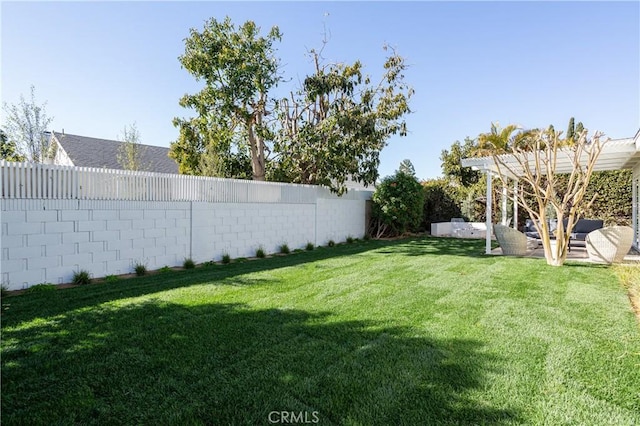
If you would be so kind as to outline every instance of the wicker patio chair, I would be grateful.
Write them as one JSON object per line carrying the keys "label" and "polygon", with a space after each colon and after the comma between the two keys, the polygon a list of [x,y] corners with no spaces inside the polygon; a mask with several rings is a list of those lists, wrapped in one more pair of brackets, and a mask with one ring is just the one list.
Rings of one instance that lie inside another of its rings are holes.
{"label": "wicker patio chair", "polygon": [[526,235],[510,227],[498,224],[494,224],[493,227],[494,233],[504,255],[526,256],[528,249],[528,244],[529,240]]}
{"label": "wicker patio chair", "polygon": [[632,246],[634,233],[632,228],[627,226],[613,226],[599,229],[589,233],[586,238],[586,246],[590,261],[598,263],[617,263],[622,262]]}

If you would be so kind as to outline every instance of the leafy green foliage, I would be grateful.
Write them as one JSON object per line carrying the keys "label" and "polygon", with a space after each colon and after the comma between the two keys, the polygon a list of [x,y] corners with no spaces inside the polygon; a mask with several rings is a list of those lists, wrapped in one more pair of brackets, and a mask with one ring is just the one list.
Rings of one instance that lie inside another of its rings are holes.
{"label": "leafy green foliage", "polygon": [[329,240],[327,244],[328,247],[333,247],[335,246],[335,242],[333,240]]}
{"label": "leafy green foliage", "polygon": [[313,243],[309,242],[306,245],[305,249],[308,251],[313,251],[314,249],[315,248]]}
{"label": "leafy green foliage", "polygon": [[183,263],[183,268],[186,269],[192,269],[196,266],[194,261],[190,258],[186,258]]}
{"label": "leafy green foliage", "polygon": [[108,283],[114,283],[119,281],[120,279],[118,276],[114,275],[108,275],[104,277],[104,281]]}
{"label": "leafy green foliage", "polygon": [[363,65],[359,60],[350,65],[338,63],[322,64],[320,52],[312,50],[311,54],[315,67],[314,73],[306,77],[300,90],[279,102],[277,108],[280,127],[276,134],[274,149],[279,155],[272,174],[276,179],[297,183],[325,185],[340,195],[346,190],[345,183],[349,178],[368,185],[374,183],[378,177],[379,155],[392,135],[406,136],[406,123],[403,117],[410,112],[409,101],[414,91],[404,82],[404,73],[407,68],[404,58],[392,51],[384,65],[383,75],[379,82],[372,83],[370,77],[363,74]]}
{"label": "leafy green foliage", "polygon": [[460,198],[458,188],[453,186],[448,179],[441,178],[441,179],[426,181],[422,183],[424,195],[423,219],[425,229],[429,230],[431,223],[443,222],[447,222],[456,217],[463,217],[460,205]]}
{"label": "leafy green foliage", "polygon": [[478,149],[476,140],[466,137],[463,144],[456,140],[449,150],[443,150],[440,157],[442,170],[445,177],[463,186],[469,186],[481,181],[481,171],[474,170],[470,167],[462,167],[461,160],[464,158],[472,157]]}
{"label": "leafy green foliage", "polygon": [[159,269],[160,274],[161,273],[168,273],[172,271],[172,267],[171,269],[168,265],[166,265]]}
{"label": "leafy green foliage", "polygon": [[0,284],[0,297],[3,298],[7,296],[9,292],[9,291],[6,285],[2,284],[1,286]]}
{"label": "leafy green foliage", "polygon": [[75,272],[74,273],[72,279],[72,283],[78,285],[85,285],[90,283],[91,281],[91,277],[89,272],[85,270],[80,270]]}
{"label": "leafy green foliage", "polygon": [[424,196],[422,187],[415,177],[398,171],[394,175],[386,177],[376,188],[372,198],[373,202],[372,209],[373,234],[377,238],[384,236],[396,236],[419,230],[423,218]]}
{"label": "leafy green foliage", "polygon": [[[185,52],[179,58],[181,64],[196,80],[204,82],[204,88],[196,94],[182,96],[180,106],[193,110],[198,117],[188,119],[174,118],[174,125],[180,129],[179,139],[171,145],[170,156],[178,162],[182,173],[201,174],[205,171],[218,176],[229,177],[235,160],[242,164],[246,154],[250,156],[253,178],[257,180],[265,180],[266,154],[266,138],[268,130],[264,122],[267,111],[268,91],[279,83],[278,60],[274,54],[274,43],[282,39],[278,27],[273,27],[266,36],[260,36],[260,28],[251,20],[236,28],[228,17],[221,23],[212,18],[206,22],[202,31],[191,29],[190,35],[185,41]],[[203,165],[201,158],[203,154],[207,154]],[[247,144],[240,142],[246,136]]]}
{"label": "leafy green foliage", "polygon": [[256,251],[256,257],[259,258],[265,258],[266,256],[266,255],[265,251],[263,247],[259,247]]}
{"label": "leafy green foliage", "polygon": [[352,244],[357,240],[354,237],[350,236],[349,235],[346,239],[346,243],[348,244]]}
{"label": "leafy green foliage", "polygon": [[19,154],[17,146],[14,141],[9,141],[7,136],[5,132],[0,129],[0,159],[8,161],[20,162],[25,161],[25,157]]}
{"label": "leafy green foliage", "polygon": [[229,264],[231,261],[230,255],[228,253],[224,253],[222,256],[221,260],[223,264]]}

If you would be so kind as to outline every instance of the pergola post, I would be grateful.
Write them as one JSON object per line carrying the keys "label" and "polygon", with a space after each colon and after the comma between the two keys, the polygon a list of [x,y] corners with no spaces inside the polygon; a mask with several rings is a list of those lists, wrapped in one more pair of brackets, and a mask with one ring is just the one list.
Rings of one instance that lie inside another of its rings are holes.
{"label": "pergola post", "polygon": [[633,243],[634,248],[638,249],[640,248],[640,244],[638,211],[638,207],[640,203],[639,196],[640,166],[636,166],[633,170],[632,181],[632,222],[633,230],[634,234]]}
{"label": "pergola post", "polygon": [[485,250],[486,254],[491,254],[491,245],[492,223],[492,174],[490,170],[486,170],[487,182],[486,205],[486,246]]}
{"label": "pergola post", "polygon": [[504,185],[503,183],[502,191],[501,216],[502,220],[501,221],[502,225],[507,226],[508,224],[508,214],[507,210],[508,204],[508,197],[506,181]]}
{"label": "pergola post", "polygon": [[518,228],[518,191],[519,189],[517,180],[514,180],[514,187],[513,192],[514,190],[513,201],[513,228],[517,230]]}

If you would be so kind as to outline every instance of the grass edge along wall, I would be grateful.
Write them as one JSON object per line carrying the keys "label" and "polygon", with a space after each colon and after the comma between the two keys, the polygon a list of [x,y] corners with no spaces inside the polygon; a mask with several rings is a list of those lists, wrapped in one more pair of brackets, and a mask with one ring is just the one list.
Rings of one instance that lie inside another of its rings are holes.
{"label": "grass edge along wall", "polygon": [[2,232],[0,244],[2,254],[0,268],[2,283],[9,290],[23,289],[36,284],[47,282],[55,284],[70,282],[75,271],[86,270],[94,277],[131,273],[135,264],[145,264],[149,270],[167,266],[180,266],[187,257],[198,263],[210,260],[219,260],[225,252],[233,258],[253,256],[260,245],[269,253],[276,252],[278,247],[284,243],[293,249],[302,248],[308,243],[323,245],[329,240],[343,241],[349,236],[362,237],[365,232],[365,204],[372,194],[368,191],[356,191],[345,197],[338,197],[328,192],[314,189],[314,196],[300,202],[237,202],[157,201],[50,199],[1,199],[0,206]]}

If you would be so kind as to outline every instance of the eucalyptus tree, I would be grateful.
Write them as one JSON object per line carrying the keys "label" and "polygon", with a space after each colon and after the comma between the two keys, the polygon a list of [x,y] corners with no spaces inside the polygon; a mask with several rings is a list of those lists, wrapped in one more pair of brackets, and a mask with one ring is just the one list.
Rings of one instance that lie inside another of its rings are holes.
{"label": "eucalyptus tree", "polygon": [[405,82],[404,72],[408,68],[404,59],[391,48],[391,53],[386,59],[381,77],[375,83],[363,71],[363,64],[357,60],[353,64],[335,63],[325,64],[319,51],[312,50],[311,54],[315,68],[313,74],[307,76],[299,90],[280,100],[277,110],[280,126],[275,136],[274,151],[277,155],[273,173],[277,179],[300,183],[325,185],[341,195],[346,189],[346,181],[353,180],[369,185],[376,182],[381,151],[387,144],[390,137],[396,134],[404,137],[407,133],[405,115],[410,113],[409,102],[414,90]]}
{"label": "eucalyptus tree", "polygon": [[[268,112],[268,94],[281,80],[278,70],[279,62],[275,55],[274,43],[282,39],[279,29],[275,26],[264,36],[260,35],[260,29],[252,20],[236,27],[228,17],[221,23],[212,18],[206,22],[202,30],[190,29],[190,35],[185,40],[185,52],[178,58],[183,68],[205,85],[197,94],[185,94],[178,104],[195,112],[196,118],[174,118],[174,125],[179,128],[179,139],[172,144],[170,155],[179,162],[182,173],[202,174],[202,169],[218,172],[226,170],[224,163],[232,153],[241,150],[246,146],[231,146],[239,140],[234,135],[245,134],[252,168],[252,179],[265,180],[266,157],[268,153],[267,142],[270,136],[265,121]],[[204,168],[201,162],[202,155],[209,155]]]}

